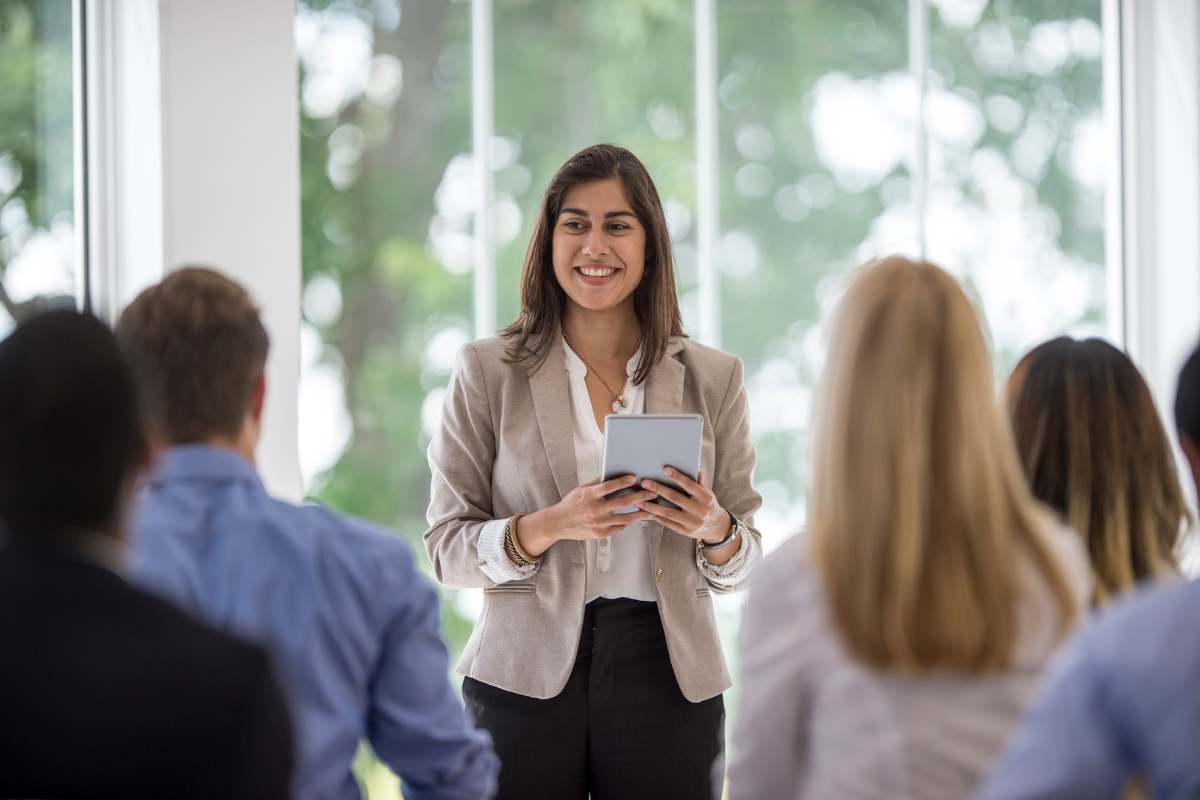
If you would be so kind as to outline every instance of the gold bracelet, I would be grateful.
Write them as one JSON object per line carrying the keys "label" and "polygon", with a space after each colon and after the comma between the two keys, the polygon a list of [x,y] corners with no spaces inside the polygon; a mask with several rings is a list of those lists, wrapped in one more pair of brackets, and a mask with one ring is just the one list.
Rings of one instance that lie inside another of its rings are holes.
{"label": "gold bracelet", "polygon": [[505,528],[504,537],[504,545],[506,553],[513,562],[522,567],[535,565],[540,559],[531,556],[524,551],[519,542],[517,535],[517,522],[526,514],[518,513],[509,518]]}

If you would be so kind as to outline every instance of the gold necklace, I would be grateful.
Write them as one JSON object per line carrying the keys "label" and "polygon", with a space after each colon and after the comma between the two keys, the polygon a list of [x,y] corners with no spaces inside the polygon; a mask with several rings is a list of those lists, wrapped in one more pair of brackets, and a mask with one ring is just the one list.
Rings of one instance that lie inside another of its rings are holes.
{"label": "gold necklace", "polygon": [[576,355],[584,364],[590,374],[594,376],[614,398],[611,408],[614,413],[620,413],[626,409],[626,401],[623,392],[615,392],[604,379],[597,370],[592,367],[566,337],[564,332],[563,337],[567,344]]}

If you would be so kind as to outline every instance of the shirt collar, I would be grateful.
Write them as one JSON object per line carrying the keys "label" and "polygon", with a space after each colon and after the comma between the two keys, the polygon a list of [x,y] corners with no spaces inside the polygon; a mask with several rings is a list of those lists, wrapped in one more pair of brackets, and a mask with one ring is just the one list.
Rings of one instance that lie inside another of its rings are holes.
{"label": "shirt collar", "polygon": [[159,453],[151,473],[150,482],[154,483],[193,479],[244,480],[262,486],[261,480],[254,465],[244,457],[229,448],[200,444],[190,444],[173,447]]}
{"label": "shirt collar", "polygon": [[[565,368],[568,374],[580,377],[585,377],[587,373],[587,368],[583,361],[572,349],[564,336],[560,334],[564,355]],[[636,374],[638,364],[640,360],[642,351],[640,346],[626,364],[626,375],[630,378]]]}

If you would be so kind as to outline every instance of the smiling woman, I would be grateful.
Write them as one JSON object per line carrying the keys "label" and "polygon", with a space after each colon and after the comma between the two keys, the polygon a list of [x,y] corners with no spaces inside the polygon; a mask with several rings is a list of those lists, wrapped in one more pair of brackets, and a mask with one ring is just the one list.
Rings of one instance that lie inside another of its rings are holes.
{"label": "smiling woman", "polygon": [[[670,241],[660,198],[643,164],[625,148],[598,144],[575,155],[557,172],[543,198],[522,271],[520,316],[497,337],[467,344],[450,383],[441,426],[429,450],[433,477],[425,543],[439,581],[453,588],[483,587],[485,607],[460,663],[464,697],[479,724],[489,730],[503,766],[498,797],[706,797],[721,793],[724,692],[729,686],[710,597],[741,588],[762,551],[752,519],[762,500],[751,484],[754,461],[740,360],[683,336]],[[693,477],[665,470],[686,494],[647,480],[632,494],[609,500],[611,492],[638,484],[636,475],[600,482],[605,415],[617,413],[698,413],[705,421],[700,473]],[[613,512],[632,503],[639,511],[617,517]],[[659,496],[675,503],[669,508],[650,502]]]}

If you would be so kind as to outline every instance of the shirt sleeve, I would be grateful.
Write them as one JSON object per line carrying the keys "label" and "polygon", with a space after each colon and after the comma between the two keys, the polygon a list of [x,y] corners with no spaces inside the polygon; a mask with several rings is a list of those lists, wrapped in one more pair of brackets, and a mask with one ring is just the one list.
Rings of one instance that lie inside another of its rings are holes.
{"label": "shirt sleeve", "polygon": [[537,572],[541,563],[522,567],[514,563],[504,550],[504,532],[509,519],[500,519],[485,523],[476,542],[480,568],[487,577],[498,584],[513,581],[527,579]]}
{"label": "shirt sleeve", "polygon": [[494,795],[499,765],[487,734],[475,727],[448,679],[449,654],[440,636],[440,612],[437,592],[406,558],[401,573],[390,588],[404,598],[387,629],[380,658],[371,680],[368,736],[375,753],[401,778],[403,796],[412,800],[476,800]]}
{"label": "shirt sleeve", "polygon": [[1092,628],[1077,640],[1054,670],[1034,708],[1017,731],[1007,752],[980,787],[976,800],[999,800],[1052,797],[1067,800],[1116,796],[1133,772],[1128,752],[1122,743],[1121,720],[1115,712],[1110,683],[1105,677],[1104,667],[1092,650],[1096,629]]}
{"label": "shirt sleeve", "polygon": [[701,573],[709,583],[730,590],[736,589],[745,582],[751,569],[761,558],[761,542],[757,536],[747,534],[741,536],[739,549],[726,563],[717,565],[707,561],[697,547],[695,555],[697,565]]}
{"label": "shirt sleeve", "polygon": [[479,538],[487,525],[496,521],[492,501],[491,477],[496,455],[496,445],[490,406],[485,389],[485,376],[477,355],[469,343],[461,351],[447,391],[441,423],[430,444],[428,455],[432,478],[427,520],[429,526],[424,535],[425,548],[439,582],[451,588],[477,588],[492,585],[494,581],[483,568]]}

